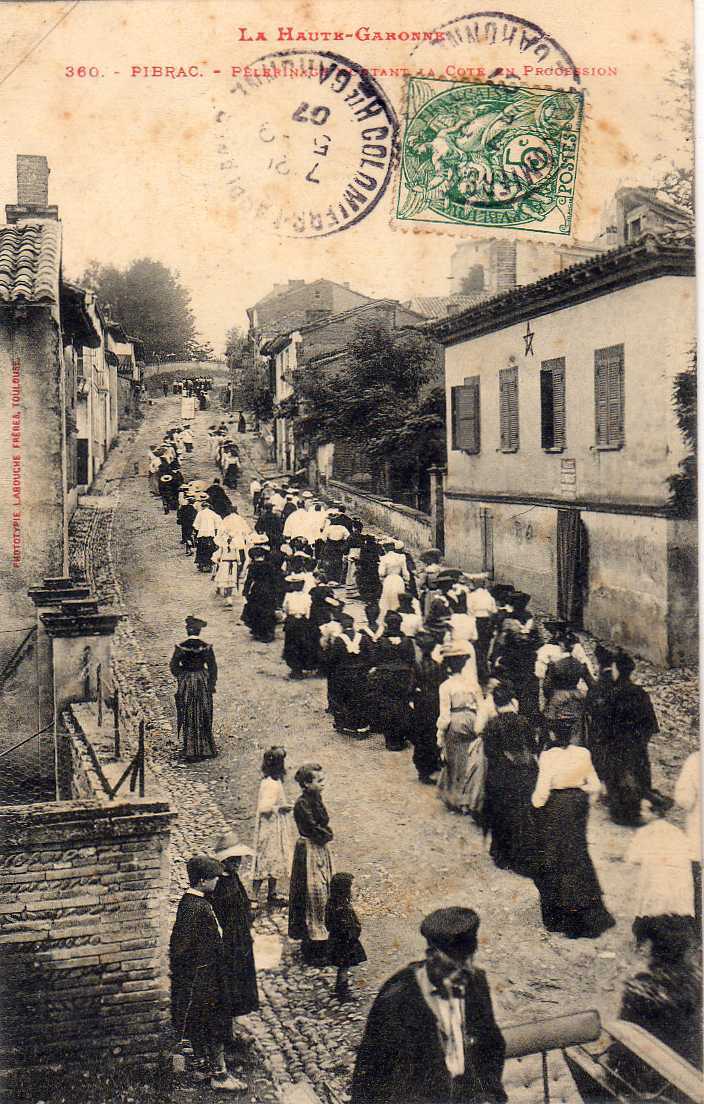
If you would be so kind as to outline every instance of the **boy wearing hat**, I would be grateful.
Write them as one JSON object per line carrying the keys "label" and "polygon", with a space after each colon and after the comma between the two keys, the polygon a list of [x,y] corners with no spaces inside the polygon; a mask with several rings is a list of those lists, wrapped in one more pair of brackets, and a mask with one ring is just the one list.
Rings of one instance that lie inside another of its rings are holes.
{"label": "boy wearing hat", "polygon": [[474,966],[479,918],[472,908],[453,907],[436,910],[424,919],[420,929],[427,942],[425,960],[412,963],[391,977],[382,987],[371,1008],[357,1057],[352,1085],[351,1104],[443,1104],[451,1100],[456,1104],[497,1104],[507,1099],[501,1083],[505,1048],[503,1037],[495,1022],[486,975]]}
{"label": "boy wearing hat", "polygon": [[224,1045],[231,1032],[231,1021],[226,986],[225,955],[221,928],[209,899],[213,893],[222,870],[220,863],[208,856],[197,855],[187,862],[189,888],[180,900],[170,942],[171,1004],[172,1022],[178,1038],[191,1040],[196,1061],[196,1077],[201,1080],[209,1078],[212,1090],[228,1092],[241,1091],[247,1087],[231,1075],[225,1064]]}

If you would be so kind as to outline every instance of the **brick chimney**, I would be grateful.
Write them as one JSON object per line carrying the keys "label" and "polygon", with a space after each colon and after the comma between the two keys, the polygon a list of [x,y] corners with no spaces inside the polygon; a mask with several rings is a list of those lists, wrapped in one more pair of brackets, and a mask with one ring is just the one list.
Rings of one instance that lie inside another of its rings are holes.
{"label": "brick chimney", "polygon": [[33,218],[58,220],[58,207],[48,205],[48,179],[50,171],[46,157],[34,155],[17,155],[17,205],[8,204],[5,208],[7,223],[15,223],[22,219]]}

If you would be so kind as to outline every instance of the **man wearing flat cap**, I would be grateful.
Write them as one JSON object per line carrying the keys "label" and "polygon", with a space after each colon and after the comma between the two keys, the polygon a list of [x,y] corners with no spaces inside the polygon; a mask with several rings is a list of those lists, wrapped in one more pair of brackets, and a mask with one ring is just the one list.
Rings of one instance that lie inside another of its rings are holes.
{"label": "man wearing flat cap", "polygon": [[427,942],[425,961],[412,963],[389,979],[382,987],[371,1008],[357,1057],[352,1086],[351,1104],[499,1104],[507,1099],[501,1083],[505,1045],[494,1018],[486,975],[473,964],[480,918],[471,908],[451,907],[437,910],[425,918],[420,929]]}

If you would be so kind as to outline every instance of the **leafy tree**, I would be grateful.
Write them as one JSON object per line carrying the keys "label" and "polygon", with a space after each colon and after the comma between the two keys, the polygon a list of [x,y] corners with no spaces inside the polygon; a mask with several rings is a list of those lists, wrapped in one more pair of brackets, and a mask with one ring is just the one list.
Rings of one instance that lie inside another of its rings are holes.
{"label": "leafy tree", "polygon": [[670,506],[677,516],[690,518],[696,516],[698,491],[697,470],[697,363],[696,350],[691,352],[691,369],[680,373],[675,377],[672,398],[676,419],[684,441],[689,450],[688,455],[679,463],[679,471],[668,478],[670,493]]}
{"label": "leafy tree", "polygon": [[134,261],[124,270],[92,261],[79,281],[81,285],[94,290],[100,302],[106,307],[111,318],[121,324],[128,334],[139,337],[143,342],[148,361],[153,361],[171,357],[177,359],[188,359],[196,336],[194,318],[190,303],[190,293],[181,284],[178,273],[172,271],[159,262],[146,257]]}
{"label": "leafy tree", "polygon": [[392,485],[386,489],[418,486],[424,481],[426,468],[445,459],[445,400],[442,386],[424,391],[433,376],[437,362],[435,345],[417,330],[393,330],[383,319],[376,318],[358,325],[348,345],[342,370],[328,375],[311,366],[303,370],[296,386],[299,414],[294,423],[297,434],[317,441],[346,440],[354,442],[378,469],[385,468],[393,472]]}

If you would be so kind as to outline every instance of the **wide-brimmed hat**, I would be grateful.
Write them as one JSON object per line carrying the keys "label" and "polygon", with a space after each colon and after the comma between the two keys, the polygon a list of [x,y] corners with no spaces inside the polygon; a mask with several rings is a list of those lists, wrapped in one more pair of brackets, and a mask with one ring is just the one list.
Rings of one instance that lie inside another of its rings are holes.
{"label": "wide-brimmed hat", "polygon": [[188,615],[185,619],[186,630],[190,632],[192,628],[199,631],[207,626],[207,621],[195,615]]}
{"label": "wide-brimmed hat", "polygon": [[238,840],[237,834],[233,831],[228,831],[220,836],[215,843],[213,849],[216,859],[220,861],[230,857],[238,857],[251,856],[255,853],[250,848]]}

